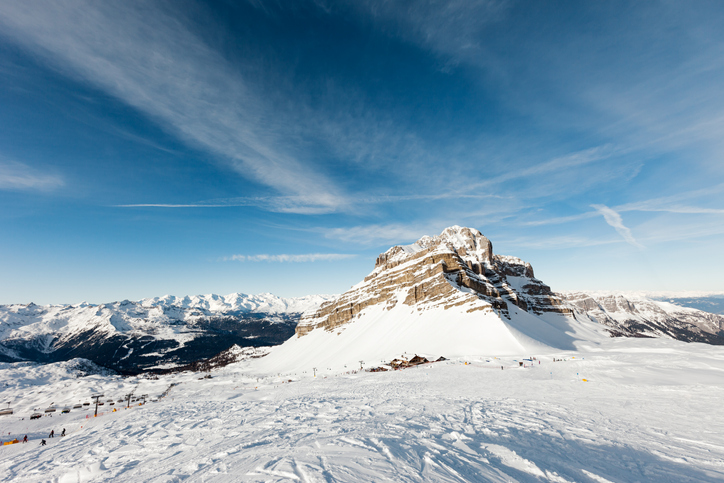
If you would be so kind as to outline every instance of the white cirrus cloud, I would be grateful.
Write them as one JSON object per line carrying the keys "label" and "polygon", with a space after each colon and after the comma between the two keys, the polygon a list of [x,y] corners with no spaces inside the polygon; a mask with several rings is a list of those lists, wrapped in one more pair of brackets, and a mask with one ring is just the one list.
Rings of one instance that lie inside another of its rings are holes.
{"label": "white cirrus cloud", "polygon": [[355,254],[316,253],[315,253],[310,254],[280,254],[234,255],[222,258],[222,261],[255,262],[269,262],[292,263],[297,263],[323,261],[336,261],[348,259],[356,257]]}
{"label": "white cirrus cloud", "polygon": [[30,190],[49,191],[64,185],[64,181],[60,176],[52,174],[44,173],[37,169],[16,161],[6,161],[0,160],[0,190]]}
{"label": "white cirrus cloud", "polygon": [[622,218],[618,212],[604,205],[591,205],[598,213],[602,215],[607,223],[616,230],[627,243],[639,248],[644,248],[644,246],[637,242],[632,234],[630,229],[623,224]]}
{"label": "white cirrus cloud", "polygon": [[161,126],[187,143],[213,154],[241,175],[299,200],[297,206],[289,209],[304,212],[333,212],[345,199],[334,183],[312,165],[299,159],[294,150],[285,144],[291,121],[283,116],[276,116],[267,100],[239,69],[210,47],[189,28],[174,5],[151,2],[95,2],[84,0],[70,0],[66,2],[29,1],[0,4],[0,36],[25,48],[65,74],[102,89],[155,120]]}

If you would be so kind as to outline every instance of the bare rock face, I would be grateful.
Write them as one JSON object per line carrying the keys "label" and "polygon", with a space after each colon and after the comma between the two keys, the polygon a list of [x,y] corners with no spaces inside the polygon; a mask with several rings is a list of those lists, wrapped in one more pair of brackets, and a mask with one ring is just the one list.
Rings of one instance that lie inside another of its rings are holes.
{"label": "bare rock face", "polygon": [[515,257],[494,255],[492,243],[476,229],[455,226],[445,229],[438,237],[425,236],[412,245],[393,247],[378,257],[373,271],[359,284],[333,301],[325,303],[315,312],[304,315],[296,329],[297,336],[302,336],[317,328],[331,330],[348,323],[368,307],[377,305],[390,309],[400,303],[422,310],[431,307],[448,308],[465,304],[470,304],[469,312],[477,310],[496,311],[500,316],[509,317],[510,303],[530,313],[554,312],[572,314],[573,310],[553,293],[547,285],[535,278],[531,265]]}

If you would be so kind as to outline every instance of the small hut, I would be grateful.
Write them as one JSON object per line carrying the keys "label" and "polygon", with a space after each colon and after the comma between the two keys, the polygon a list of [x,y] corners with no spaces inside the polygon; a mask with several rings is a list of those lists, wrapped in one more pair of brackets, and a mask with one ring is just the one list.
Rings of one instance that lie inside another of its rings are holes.
{"label": "small hut", "polygon": [[411,365],[411,366],[424,364],[430,362],[425,357],[421,357],[421,356],[416,355],[409,361],[409,365]]}

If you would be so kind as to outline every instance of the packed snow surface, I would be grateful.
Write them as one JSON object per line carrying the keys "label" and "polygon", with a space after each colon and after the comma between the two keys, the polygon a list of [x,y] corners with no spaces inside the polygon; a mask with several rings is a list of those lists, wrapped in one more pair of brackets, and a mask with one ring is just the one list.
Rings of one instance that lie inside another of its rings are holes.
{"label": "packed snow surface", "polygon": [[[724,480],[724,414],[718,409],[724,396],[724,348],[662,339],[610,339],[596,344],[578,343],[575,351],[535,352],[504,356],[483,352],[404,370],[374,373],[358,371],[359,365],[343,368],[306,367],[304,360],[287,373],[270,373],[264,358],[240,362],[210,373],[183,373],[151,379],[98,374],[79,377],[75,364],[29,365],[25,363],[0,365],[0,401],[10,401],[15,414],[0,417],[1,441],[28,436],[30,443],[0,446],[0,479],[7,481],[147,481],[273,481],[412,482],[507,481],[596,482],[667,481],[710,482]],[[60,415],[61,408],[89,401],[92,394],[105,394],[99,417],[86,418],[93,409],[75,409]],[[123,409],[122,396],[132,392],[161,400]],[[53,403],[58,411],[31,422],[28,417],[36,408],[42,411]],[[365,361],[365,366],[378,365],[378,361]]]}

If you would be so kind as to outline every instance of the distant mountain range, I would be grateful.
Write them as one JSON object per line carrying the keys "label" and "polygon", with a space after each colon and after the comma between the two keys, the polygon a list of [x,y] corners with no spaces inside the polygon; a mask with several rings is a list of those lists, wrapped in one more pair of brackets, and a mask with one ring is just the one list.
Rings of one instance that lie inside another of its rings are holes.
{"label": "distant mountain range", "polygon": [[650,297],[654,300],[668,302],[672,304],[695,309],[715,314],[724,315],[724,295],[720,294],[718,295],[700,296],[694,297],[688,296],[684,297],[674,296],[660,296]]}
{"label": "distant mountain range", "polygon": [[[580,341],[595,343],[614,337],[660,337],[724,345],[724,296],[674,297],[589,293],[557,293],[535,276],[531,265],[515,257],[494,254],[491,242],[477,230],[454,226],[433,237],[425,236],[412,245],[394,246],[377,258],[373,272],[341,296],[320,295],[297,298],[281,298],[271,294],[251,295],[240,294],[181,297],[169,296],[96,305],[87,304],[39,306],[34,304],[0,306],[0,362],[30,361],[51,363],[80,357],[124,374],[184,367],[205,367],[219,362],[210,358],[232,347],[266,347],[284,344],[266,357],[273,366],[275,360],[314,365],[395,356],[407,352],[443,355],[466,354],[522,354],[559,349],[574,349]],[[227,362],[235,357],[234,350],[219,359]]]}
{"label": "distant mountain range", "polygon": [[593,320],[608,328],[612,336],[635,337],[667,337],[690,342],[701,342],[720,345],[724,344],[724,316],[687,306],[688,299],[680,299],[654,300],[639,296],[609,295],[591,295],[583,293],[558,294],[560,297]]}
{"label": "distant mountain range", "polygon": [[0,362],[30,361],[41,362],[55,362],[81,357],[122,373],[129,373],[180,366],[211,357],[235,344],[246,347],[260,347],[280,344],[292,335],[302,313],[317,306],[330,297],[321,295],[296,298],[283,298],[268,294],[254,295],[232,294],[227,296],[211,295],[179,298],[171,296],[147,299],[134,302],[128,300],[98,305],[89,304],[40,306],[33,304],[0,306]]}

